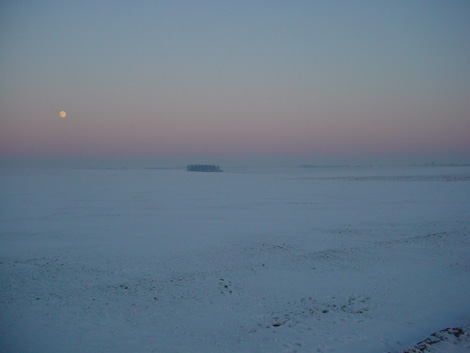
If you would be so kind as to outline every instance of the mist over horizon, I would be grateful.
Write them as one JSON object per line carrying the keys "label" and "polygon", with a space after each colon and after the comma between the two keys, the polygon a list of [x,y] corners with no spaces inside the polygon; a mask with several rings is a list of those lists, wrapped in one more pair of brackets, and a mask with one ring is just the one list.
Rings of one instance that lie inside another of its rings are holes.
{"label": "mist over horizon", "polygon": [[298,160],[293,159],[279,160],[268,159],[258,160],[246,158],[240,159],[221,160],[216,158],[205,158],[161,160],[153,161],[149,159],[138,160],[132,159],[113,159],[95,160],[90,158],[74,159],[68,158],[64,160],[45,160],[39,159],[23,160],[19,159],[3,161],[0,164],[0,168],[7,169],[13,168],[30,169],[145,169],[183,169],[190,164],[208,164],[220,166],[223,170],[241,168],[352,168],[375,167],[405,167],[409,166],[424,167],[447,167],[470,166],[463,158],[461,161],[454,159],[447,160],[443,159],[436,160],[430,159],[396,159],[392,160],[374,159],[367,159],[347,160],[343,159],[317,160]]}

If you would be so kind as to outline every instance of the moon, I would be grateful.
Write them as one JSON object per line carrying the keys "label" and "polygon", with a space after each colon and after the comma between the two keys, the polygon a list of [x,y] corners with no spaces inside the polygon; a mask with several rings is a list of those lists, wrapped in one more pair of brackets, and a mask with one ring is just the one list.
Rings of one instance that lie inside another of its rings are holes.
{"label": "moon", "polygon": [[65,116],[67,115],[65,111],[60,111],[59,115],[60,115],[61,118],[67,117]]}

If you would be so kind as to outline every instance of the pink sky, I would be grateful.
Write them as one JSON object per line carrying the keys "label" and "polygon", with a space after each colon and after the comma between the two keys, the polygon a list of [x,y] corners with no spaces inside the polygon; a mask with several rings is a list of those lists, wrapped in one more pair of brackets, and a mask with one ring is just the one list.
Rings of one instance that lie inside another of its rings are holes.
{"label": "pink sky", "polygon": [[[3,28],[0,41],[5,57],[0,64],[0,159],[5,164],[38,164],[97,165],[170,166],[196,162],[296,164],[337,163],[470,163],[470,68],[470,25],[465,15],[470,9],[466,3],[428,4],[425,9],[408,3],[371,5],[297,3],[280,5],[276,8],[248,2],[191,6],[187,12],[189,3],[115,6],[111,4],[30,4],[21,2],[2,5]],[[67,117],[59,118],[60,109],[67,111]]]}

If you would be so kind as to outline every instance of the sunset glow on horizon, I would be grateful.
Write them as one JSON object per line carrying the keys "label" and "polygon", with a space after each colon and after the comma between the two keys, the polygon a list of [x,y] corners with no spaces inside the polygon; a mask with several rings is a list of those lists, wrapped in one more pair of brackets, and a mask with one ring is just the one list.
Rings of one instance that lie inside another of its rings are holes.
{"label": "sunset glow on horizon", "polygon": [[[130,2],[70,3],[17,1],[0,4],[1,21],[0,44],[2,49],[0,95],[0,165],[43,165],[97,166],[101,165],[172,166],[201,161],[225,164],[264,163],[272,165],[355,163],[470,163],[470,39],[469,4],[465,2],[374,3],[370,2],[291,2],[287,3],[257,2]],[[57,119],[57,106],[73,113],[73,119]]]}

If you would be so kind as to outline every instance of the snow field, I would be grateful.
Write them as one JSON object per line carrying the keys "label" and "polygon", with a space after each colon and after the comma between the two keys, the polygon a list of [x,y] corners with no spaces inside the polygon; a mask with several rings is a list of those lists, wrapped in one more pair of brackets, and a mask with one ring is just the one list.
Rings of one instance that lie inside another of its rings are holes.
{"label": "snow field", "polygon": [[470,260],[469,217],[470,205],[469,168],[452,168],[356,169],[320,170],[288,169],[279,171],[233,170],[215,174],[195,174],[177,170],[127,170],[1,171],[0,284],[0,345],[2,351],[99,352],[399,352],[440,329],[469,324]]}

